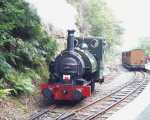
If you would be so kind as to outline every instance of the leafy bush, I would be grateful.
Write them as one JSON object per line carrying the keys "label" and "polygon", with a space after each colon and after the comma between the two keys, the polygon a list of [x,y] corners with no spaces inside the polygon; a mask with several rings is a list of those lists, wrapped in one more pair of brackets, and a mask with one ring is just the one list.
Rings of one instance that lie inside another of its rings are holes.
{"label": "leafy bush", "polygon": [[13,90],[12,89],[0,89],[0,97],[2,98],[7,97],[5,96],[11,93],[9,92]]}
{"label": "leafy bush", "polygon": [[47,65],[51,60],[55,54],[55,52],[57,49],[55,40],[51,37],[49,37],[47,33],[44,30],[39,18],[36,13],[36,9],[31,9],[28,3],[27,3],[23,0],[1,0],[0,3],[0,58],[0,98],[2,93],[3,94],[7,93],[6,91],[10,92],[9,89],[13,90],[16,94],[25,93],[29,93],[33,91],[34,86],[38,85],[42,80],[47,79],[49,74],[48,72]]}
{"label": "leafy bush", "polygon": [[1,55],[0,56],[0,78],[4,77],[5,74],[8,74],[11,68],[11,66],[6,62],[5,58]]}
{"label": "leafy bush", "polygon": [[29,93],[33,91],[34,85],[32,83],[32,79],[29,77],[24,73],[12,72],[11,74],[7,75],[6,79],[10,82],[11,86],[14,90],[15,93],[18,94],[25,93]]}

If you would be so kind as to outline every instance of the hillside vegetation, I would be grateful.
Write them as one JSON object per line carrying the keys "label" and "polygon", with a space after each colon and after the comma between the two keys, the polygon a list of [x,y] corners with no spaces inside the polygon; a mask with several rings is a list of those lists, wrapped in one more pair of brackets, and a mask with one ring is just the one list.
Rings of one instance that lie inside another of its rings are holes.
{"label": "hillside vegetation", "polygon": [[35,10],[30,7],[28,3],[27,3],[23,0],[1,0],[0,3],[0,97],[4,97],[6,94],[10,93],[14,95],[17,95],[23,93],[29,93],[33,91],[34,85],[38,84],[41,80],[46,80],[48,77],[48,72],[47,68],[48,64],[51,60],[55,53],[56,49],[56,44],[53,38],[49,37],[47,33],[45,31]]}

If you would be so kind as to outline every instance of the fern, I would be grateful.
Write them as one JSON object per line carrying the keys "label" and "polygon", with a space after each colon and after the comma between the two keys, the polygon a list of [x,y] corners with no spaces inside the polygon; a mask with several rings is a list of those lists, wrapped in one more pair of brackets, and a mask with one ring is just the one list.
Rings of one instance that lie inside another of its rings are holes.
{"label": "fern", "polygon": [[0,78],[5,76],[5,74],[7,74],[11,71],[11,67],[6,61],[5,57],[1,55],[0,56]]}
{"label": "fern", "polygon": [[20,94],[21,93],[31,93],[33,91],[34,85],[32,83],[32,79],[29,77],[24,73],[12,72],[11,74],[7,75],[7,80],[12,84],[12,88],[16,91],[15,92]]}
{"label": "fern", "polygon": [[14,89],[0,89],[0,98],[5,98],[9,93],[10,95],[10,92]]}

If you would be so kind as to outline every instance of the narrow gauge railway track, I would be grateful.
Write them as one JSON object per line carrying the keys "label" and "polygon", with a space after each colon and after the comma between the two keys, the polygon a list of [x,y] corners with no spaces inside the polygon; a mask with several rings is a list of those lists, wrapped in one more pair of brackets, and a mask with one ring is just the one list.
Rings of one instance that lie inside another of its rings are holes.
{"label": "narrow gauge railway track", "polygon": [[73,109],[74,110],[59,111],[56,110],[57,106],[53,105],[48,108],[37,114],[32,116],[29,120],[89,120],[93,119],[98,116],[104,115],[109,110],[113,108],[121,102],[127,98],[139,89],[145,87],[148,82],[147,78],[146,77],[146,73],[142,73],[140,77],[135,73],[135,79],[130,82],[129,82],[122,87],[115,91],[105,96],[104,97],[97,100],[91,102],[87,105],[84,106],[80,108],[75,110]]}
{"label": "narrow gauge railway track", "polygon": [[31,117],[27,120],[57,120],[58,119],[66,113],[67,112],[57,111],[57,108],[60,108],[56,105],[52,105],[48,107],[49,108],[44,109],[37,113],[32,115],[33,116],[29,116]]}
{"label": "narrow gauge railway track", "polygon": [[54,105],[49,106],[48,108],[44,109],[41,111],[35,114],[34,114],[31,116],[30,117],[28,120],[34,120],[41,119],[39,118],[45,114],[47,114],[47,113],[52,111],[52,110],[56,108],[56,106]]}
{"label": "narrow gauge railway track", "polygon": [[[69,114],[65,116],[61,117],[58,119],[56,120],[92,120],[98,117],[100,119],[102,115],[106,114],[107,112],[108,111],[112,109],[119,104],[125,100],[130,96],[134,94],[136,91],[141,90],[139,91],[143,90],[148,83],[149,81],[146,73],[142,73],[143,75],[143,77],[136,78],[134,81],[127,85],[112,93],[106,96],[105,97],[95,101],[86,106],[85,106],[73,111]],[[107,118],[106,116],[105,119]]]}

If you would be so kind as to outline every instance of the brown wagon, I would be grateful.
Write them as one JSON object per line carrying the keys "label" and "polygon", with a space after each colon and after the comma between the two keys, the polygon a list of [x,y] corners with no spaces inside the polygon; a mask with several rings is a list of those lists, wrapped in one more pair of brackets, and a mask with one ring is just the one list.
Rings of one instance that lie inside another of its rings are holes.
{"label": "brown wagon", "polygon": [[130,69],[135,70],[144,69],[145,67],[145,55],[143,50],[141,49],[135,49],[130,51],[124,52],[122,54],[122,65],[127,68]]}

